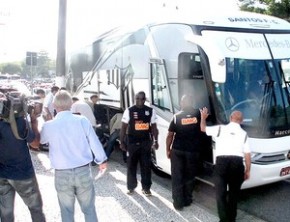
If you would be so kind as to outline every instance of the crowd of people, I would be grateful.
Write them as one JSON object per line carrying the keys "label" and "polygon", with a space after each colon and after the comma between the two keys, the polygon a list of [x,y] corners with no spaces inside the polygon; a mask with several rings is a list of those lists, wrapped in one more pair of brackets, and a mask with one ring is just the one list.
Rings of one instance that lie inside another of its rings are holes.
{"label": "crowd of people", "polygon": [[[109,121],[109,138],[103,143],[102,122],[105,117],[100,118],[100,113],[96,114],[99,107],[97,94],[91,96],[89,102],[73,96],[63,88],[53,86],[47,96],[41,88],[35,92],[42,104],[42,110],[35,109],[30,112],[28,118],[24,115],[15,117],[12,124],[11,118],[7,119],[0,115],[0,222],[14,221],[14,203],[16,191],[30,210],[32,221],[42,222],[46,220],[42,208],[42,200],[29,151],[29,147],[37,150],[43,144],[48,144],[50,162],[55,171],[55,187],[59,203],[62,221],[74,221],[74,203],[77,199],[86,221],[97,221],[97,215],[94,203],[95,199],[94,181],[91,164],[98,164],[101,171],[107,169],[107,162],[116,145],[122,150],[124,160],[127,164],[127,195],[133,195],[137,185],[137,167],[140,163],[142,193],[148,197],[152,195],[150,188],[152,184],[151,175],[151,149],[159,149],[156,111],[151,107],[145,105],[146,95],[142,90],[135,95],[135,104],[125,109],[123,113],[116,113]],[[243,181],[250,177],[251,160],[247,134],[240,126],[243,120],[242,112],[234,111],[230,117],[229,125],[206,126],[206,119],[209,114],[207,108],[195,109],[192,105],[192,96],[184,95],[181,99],[180,104],[181,110],[174,115],[169,125],[166,141],[166,153],[171,162],[172,192],[173,205],[176,210],[181,210],[185,207],[190,206],[193,200],[192,195],[202,146],[200,138],[208,135],[216,138],[216,163],[214,172],[218,213],[221,222],[233,222],[236,217],[238,196]],[[0,93],[0,103],[8,99],[4,93]],[[20,136],[21,140],[15,136],[15,126]],[[39,119],[43,120],[42,128],[38,126]]]}

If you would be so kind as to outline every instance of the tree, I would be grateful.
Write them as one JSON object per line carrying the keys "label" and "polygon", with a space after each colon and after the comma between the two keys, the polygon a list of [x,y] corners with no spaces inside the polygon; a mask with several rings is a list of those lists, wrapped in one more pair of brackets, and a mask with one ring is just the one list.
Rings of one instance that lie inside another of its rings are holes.
{"label": "tree", "polygon": [[290,0],[239,0],[240,4],[240,9],[244,11],[249,11],[254,12],[271,15],[274,16],[290,21]]}
{"label": "tree", "polygon": [[267,7],[269,7],[265,4],[259,1],[253,0],[241,0],[239,1],[240,3],[240,8],[243,12],[244,11],[254,12],[262,14],[267,14]]}
{"label": "tree", "polygon": [[25,61],[22,62],[23,73],[24,73],[26,78],[30,79],[31,77],[33,78],[38,77],[43,78],[47,78],[51,77],[50,74],[51,70],[55,70],[55,61],[49,58],[49,55],[47,51],[41,50],[43,51],[37,52],[37,64],[38,65],[34,66],[27,65]]}
{"label": "tree", "polygon": [[1,64],[0,69],[1,73],[4,74],[8,73],[9,74],[21,74],[22,72],[22,68],[20,64],[16,63],[3,63],[5,64]]}
{"label": "tree", "polygon": [[269,10],[270,14],[278,17],[283,18],[289,21],[290,19],[290,0],[284,0],[276,1],[271,1],[267,0],[270,2],[269,5]]}
{"label": "tree", "polygon": [[36,69],[36,73],[38,76],[45,77],[49,77],[50,63],[51,62],[49,56],[48,57],[48,52],[44,51],[40,51],[38,54],[37,65]]}

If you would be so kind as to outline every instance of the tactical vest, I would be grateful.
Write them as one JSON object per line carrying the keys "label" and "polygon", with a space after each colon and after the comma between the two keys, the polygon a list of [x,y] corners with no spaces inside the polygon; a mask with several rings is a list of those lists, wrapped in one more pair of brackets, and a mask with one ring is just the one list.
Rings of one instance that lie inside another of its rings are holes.
{"label": "tactical vest", "polygon": [[130,119],[128,125],[128,134],[129,142],[141,142],[145,140],[149,140],[150,138],[151,126],[152,108],[145,106],[141,107],[143,108],[139,108],[135,105],[129,108],[129,115]]}
{"label": "tactical vest", "polygon": [[192,108],[193,109],[188,109],[180,112],[175,115],[174,118],[174,128],[175,136],[173,146],[174,149],[191,152],[195,152],[199,150],[201,136],[200,125],[200,114],[199,110],[196,110]]}

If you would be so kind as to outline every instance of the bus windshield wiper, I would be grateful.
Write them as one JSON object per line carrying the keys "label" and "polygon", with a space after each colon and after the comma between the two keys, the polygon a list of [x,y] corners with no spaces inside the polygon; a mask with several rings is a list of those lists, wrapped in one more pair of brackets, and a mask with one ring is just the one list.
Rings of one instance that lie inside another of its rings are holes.
{"label": "bus windshield wiper", "polygon": [[259,124],[262,134],[263,134],[266,132],[267,128],[267,124],[269,123],[269,119],[270,115],[269,108],[271,105],[272,99],[273,99],[275,104],[277,104],[277,100],[274,89],[275,80],[274,82],[270,75],[270,71],[267,65],[266,64],[267,75],[269,79],[269,81],[264,83],[264,91],[261,103],[260,115],[259,120]]}

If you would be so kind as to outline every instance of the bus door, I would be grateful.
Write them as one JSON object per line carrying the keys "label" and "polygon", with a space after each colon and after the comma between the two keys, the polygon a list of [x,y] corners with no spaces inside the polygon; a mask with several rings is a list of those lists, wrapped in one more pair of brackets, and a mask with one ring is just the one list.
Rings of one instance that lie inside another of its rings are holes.
{"label": "bus door", "polygon": [[160,142],[159,145],[159,149],[155,151],[152,162],[155,167],[161,169],[167,173],[170,173],[170,168],[169,166],[170,162],[166,155],[166,145],[165,141],[167,136],[169,123],[173,115],[173,106],[171,92],[169,85],[167,72],[165,62],[163,59],[156,58],[152,58],[150,61],[150,99],[151,103],[155,110],[158,116],[158,125],[159,135],[158,137]]}
{"label": "bus door", "polygon": [[[209,107],[209,99],[208,92],[205,81],[201,64],[201,56],[197,53],[190,53],[186,52],[180,54],[178,58],[178,96],[180,101],[181,97],[185,94],[191,95],[193,98],[193,107],[197,109],[204,107]],[[204,135],[204,137],[200,138],[202,142],[201,154],[201,158],[203,169],[212,168],[213,160],[213,152],[211,144],[211,139]]]}

